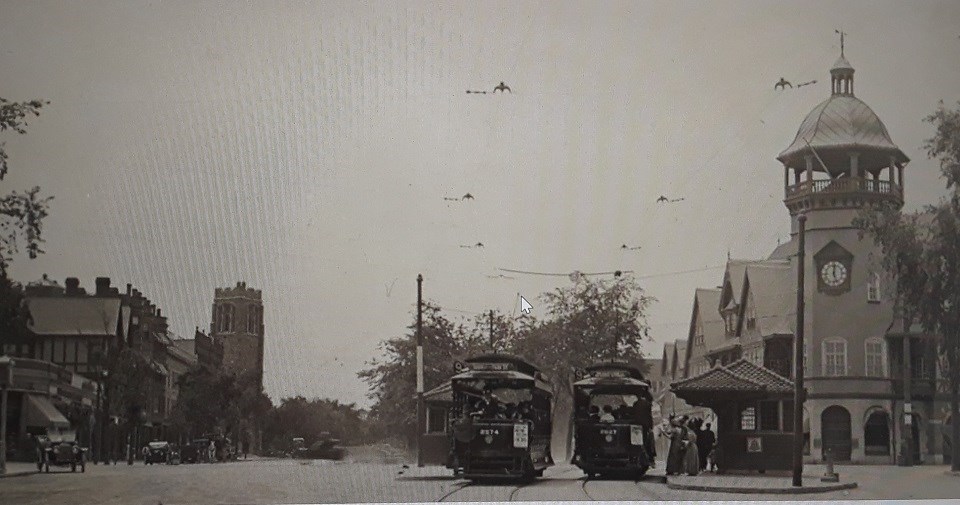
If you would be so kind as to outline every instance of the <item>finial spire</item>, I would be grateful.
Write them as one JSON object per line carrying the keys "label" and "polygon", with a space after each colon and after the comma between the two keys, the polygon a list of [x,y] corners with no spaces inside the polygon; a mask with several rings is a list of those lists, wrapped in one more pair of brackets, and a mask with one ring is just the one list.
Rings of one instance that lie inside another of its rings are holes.
{"label": "finial spire", "polygon": [[841,51],[841,57],[845,56],[844,55],[844,43],[845,31],[844,33],[841,29],[836,30],[834,32],[840,35]]}

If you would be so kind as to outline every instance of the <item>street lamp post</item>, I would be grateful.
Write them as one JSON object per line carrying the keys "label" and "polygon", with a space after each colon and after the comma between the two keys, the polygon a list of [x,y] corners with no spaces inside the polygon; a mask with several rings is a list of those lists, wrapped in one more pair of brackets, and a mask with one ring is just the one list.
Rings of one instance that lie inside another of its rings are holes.
{"label": "street lamp post", "polygon": [[805,271],[805,232],[807,216],[802,213],[798,217],[797,287],[796,310],[796,322],[794,348],[794,376],[795,380],[794,389],[793,428],[794,435],[793,446],[793,463],[792,486],[797,487],[802,487],[803,456],[803,414],[804,392],[804,327],[805,293],[804,279]]}
{"label": "street lamp post", "polygon": [[99,432],[98,451],[97,455],[99,460],[107,466],[109,458],[108,451],[109,451],[106,439],[107,435],[108,409],[108,393],[106,384],[109,374],[107,370],[101,370],[101,380],[98,384],[98,398],[100,413]]}
{"label": "street lamp post", "polygon": [[9,356],[0,356],[0,475],[6,474],[6,448],[7,426],[7,404],[8,396],[7,392],[8,386],[13,382],[13,367],[15,363]]}

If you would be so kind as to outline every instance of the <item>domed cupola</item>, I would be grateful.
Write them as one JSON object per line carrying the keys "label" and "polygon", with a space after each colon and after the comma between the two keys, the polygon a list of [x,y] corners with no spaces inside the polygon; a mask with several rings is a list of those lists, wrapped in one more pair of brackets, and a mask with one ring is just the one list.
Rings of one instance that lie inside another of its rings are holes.
{"label": "domed cupola", "polygon": [[831,96],[812,110],[802,122],[792,143],[777,158],[784,166],[786,205],[792,214],[811,208],[850,208],[859,207],[871,201],[890,200],[903,205],[903,168],[910,160],[892,140],[884,124],[869,106],[854,95],[854,69],[841,50],[841,55],[830,70],[831,78]]}

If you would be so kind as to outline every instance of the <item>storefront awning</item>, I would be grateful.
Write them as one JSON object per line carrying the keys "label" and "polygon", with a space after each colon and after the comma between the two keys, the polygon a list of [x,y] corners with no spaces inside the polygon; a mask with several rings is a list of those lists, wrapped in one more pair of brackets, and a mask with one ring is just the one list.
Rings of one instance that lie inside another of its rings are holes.
{"label": "storefront awning", "polygon": [[27,427],[43,427],[70,428],[70,423],[66,418],[46,397],[34,395],[26,395],[26,413],[24,422]]}

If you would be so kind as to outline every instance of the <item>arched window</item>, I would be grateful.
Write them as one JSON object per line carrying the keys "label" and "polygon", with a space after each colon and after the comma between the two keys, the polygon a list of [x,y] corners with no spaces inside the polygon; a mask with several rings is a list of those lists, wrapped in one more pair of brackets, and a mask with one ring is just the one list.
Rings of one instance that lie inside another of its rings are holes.
{"label": "arched window", "polygon": [[219,323],[219,328],[221,332],[232,332],[234,327],[234,306],[230,304],[223,304],[220,308],[221,317]]}
{"label": "arched window", "polygon": [[864,425],[865,455],[890,455],[890,432],[889,415],[883,410],[878,408],[869,413]]}
{"label": "arched window", "polygon": [[881,301],[881,279],[879,274],[875,272],[870,272],[867,285],[867,301],[876,303]]}
{"label": "arched window", "polygon": [[883,339],[879,337],[872,337],[865,340],[865,375],[868,377],[887,377],[886,364],[886,359],[885,344]]}
{"label": "arched window", "polygon": [[823,375],[829,377],[837,377],[847,375],[847,357],[846,340],[839,338],[826,340],[823,342],[822,359],[822,367]]}
{"label": "arched window", "polygon": [[257,317],[257,306],[252,304],[248,306],[247,315],[247,332],[253,334],[257,333],[256,327]]}

